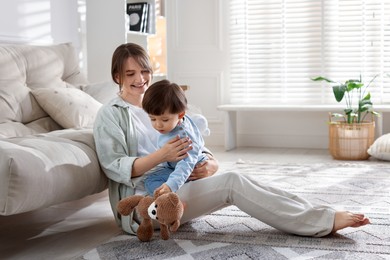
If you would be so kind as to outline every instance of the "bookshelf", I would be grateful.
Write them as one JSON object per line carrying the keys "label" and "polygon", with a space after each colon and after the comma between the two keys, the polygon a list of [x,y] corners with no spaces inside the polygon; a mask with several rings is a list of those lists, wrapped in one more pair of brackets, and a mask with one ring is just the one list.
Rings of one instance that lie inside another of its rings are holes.
{"label": "bookshelf", "polygon": [[[86,1],[86,24],[87,66],[88,78],[90,82],[101,82],[111,80],[111,76],[110,71],[112,54],[116,47],[121,44],[131,42],[136,43],[144,47],[149,53],[154,51],[152,46],[155,38],[160,34],[156,29],[157,22],[161,19],[161,15],[156,15],[156,5],[159,12],[161,0],[95,0],[92,1]],[[127,14],[127,4],[144,2],[148,3],[150,10],[149,28],[147,32],[129,31],[129,17]],[[166,74],[166,63],[164,59],[165,71],[155,74],[156,78],[164,78]],[[165,38],[161,44],[164,49],[166,56]],[[156,67],[161,68],[161,65]]]}

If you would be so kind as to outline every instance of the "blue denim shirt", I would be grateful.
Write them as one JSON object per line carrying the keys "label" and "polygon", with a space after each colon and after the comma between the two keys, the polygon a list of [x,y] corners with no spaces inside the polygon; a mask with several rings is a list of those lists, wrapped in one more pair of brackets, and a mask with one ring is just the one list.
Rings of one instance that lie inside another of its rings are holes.
{"label": "blue denim shirt", "polygon": [[189,137],[192,141],[192,145],[193,149],[188,152],[188,157],[185,158],[177,162],[168,162],[167,166],[175,169],[170,175],[166,183],[170,187],[173,192],[175,192],[185,183],[192,172],[197,163],[206,160],[207,156],[203,153],[204,149],[204,141],[202,136],[198,128],[189,116],[185,115],[182,121],[168,134],[160,135],[158,143],[158,146],[161,147],[174,137],[176,136],[180,136],[180,138]]}

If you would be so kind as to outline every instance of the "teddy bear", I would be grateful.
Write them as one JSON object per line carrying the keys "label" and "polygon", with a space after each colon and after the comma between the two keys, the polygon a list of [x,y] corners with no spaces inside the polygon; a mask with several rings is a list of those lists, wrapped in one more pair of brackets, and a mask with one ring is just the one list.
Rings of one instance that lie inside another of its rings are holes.
{"label": "teddy bear", "polygon": [[180,220],[183,214],[184,207],[177,194],[173,192],[169,192],[158,196],[155,193],[154,197],[148,196],[136,195],[129,196],[119,201],[117,207],[118,213],[125,216],[129,215],[136,208],[142,219],[137,231],[137,236],[140,241],[146,242],[151,240],[154,232],[152,220],[157,220],[160,225],[160,235],[163,240],[167,240],[170,236],[170,232],[174,232],[180,227]]}
{"label": "teddy bear", "polygon": [[199,129],[202,136],[209,136],[210,134],[210,130],[208,127],[208,122],[206,118],[203,115],[199,114],[190,114],[190,117],[198,128]]}

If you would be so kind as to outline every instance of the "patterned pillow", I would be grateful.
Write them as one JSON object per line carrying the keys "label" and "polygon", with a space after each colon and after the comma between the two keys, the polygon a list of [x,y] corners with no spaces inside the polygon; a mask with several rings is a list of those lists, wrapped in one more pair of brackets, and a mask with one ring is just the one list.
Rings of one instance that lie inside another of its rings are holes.
{"label": "patterned pillow", "polygon": [[81,90],[74,88],[39,88],[31,91],[39,104],[46,113],[55,121],[64,128],[92,128],[97,113],[102,104]]}

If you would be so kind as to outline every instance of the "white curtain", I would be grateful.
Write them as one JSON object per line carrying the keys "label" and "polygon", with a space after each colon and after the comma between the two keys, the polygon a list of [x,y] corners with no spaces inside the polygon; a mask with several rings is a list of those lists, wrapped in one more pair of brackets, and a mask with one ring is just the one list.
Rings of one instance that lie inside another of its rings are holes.
{"label": "white curtain", "polygon": [[358,79],[361,74],[363,79],[367,83],[375,74],[381,74],[370,89],[374,104],[390,103],[390,78],[383,75],[390,72],[390,0],[230,0],[230,6],[230,41],[230,98],[229,103],[236,104],[336,104],[330,85],[311,81],[310,78],[321,75],[331,79],[344,82],[349,79]]}

